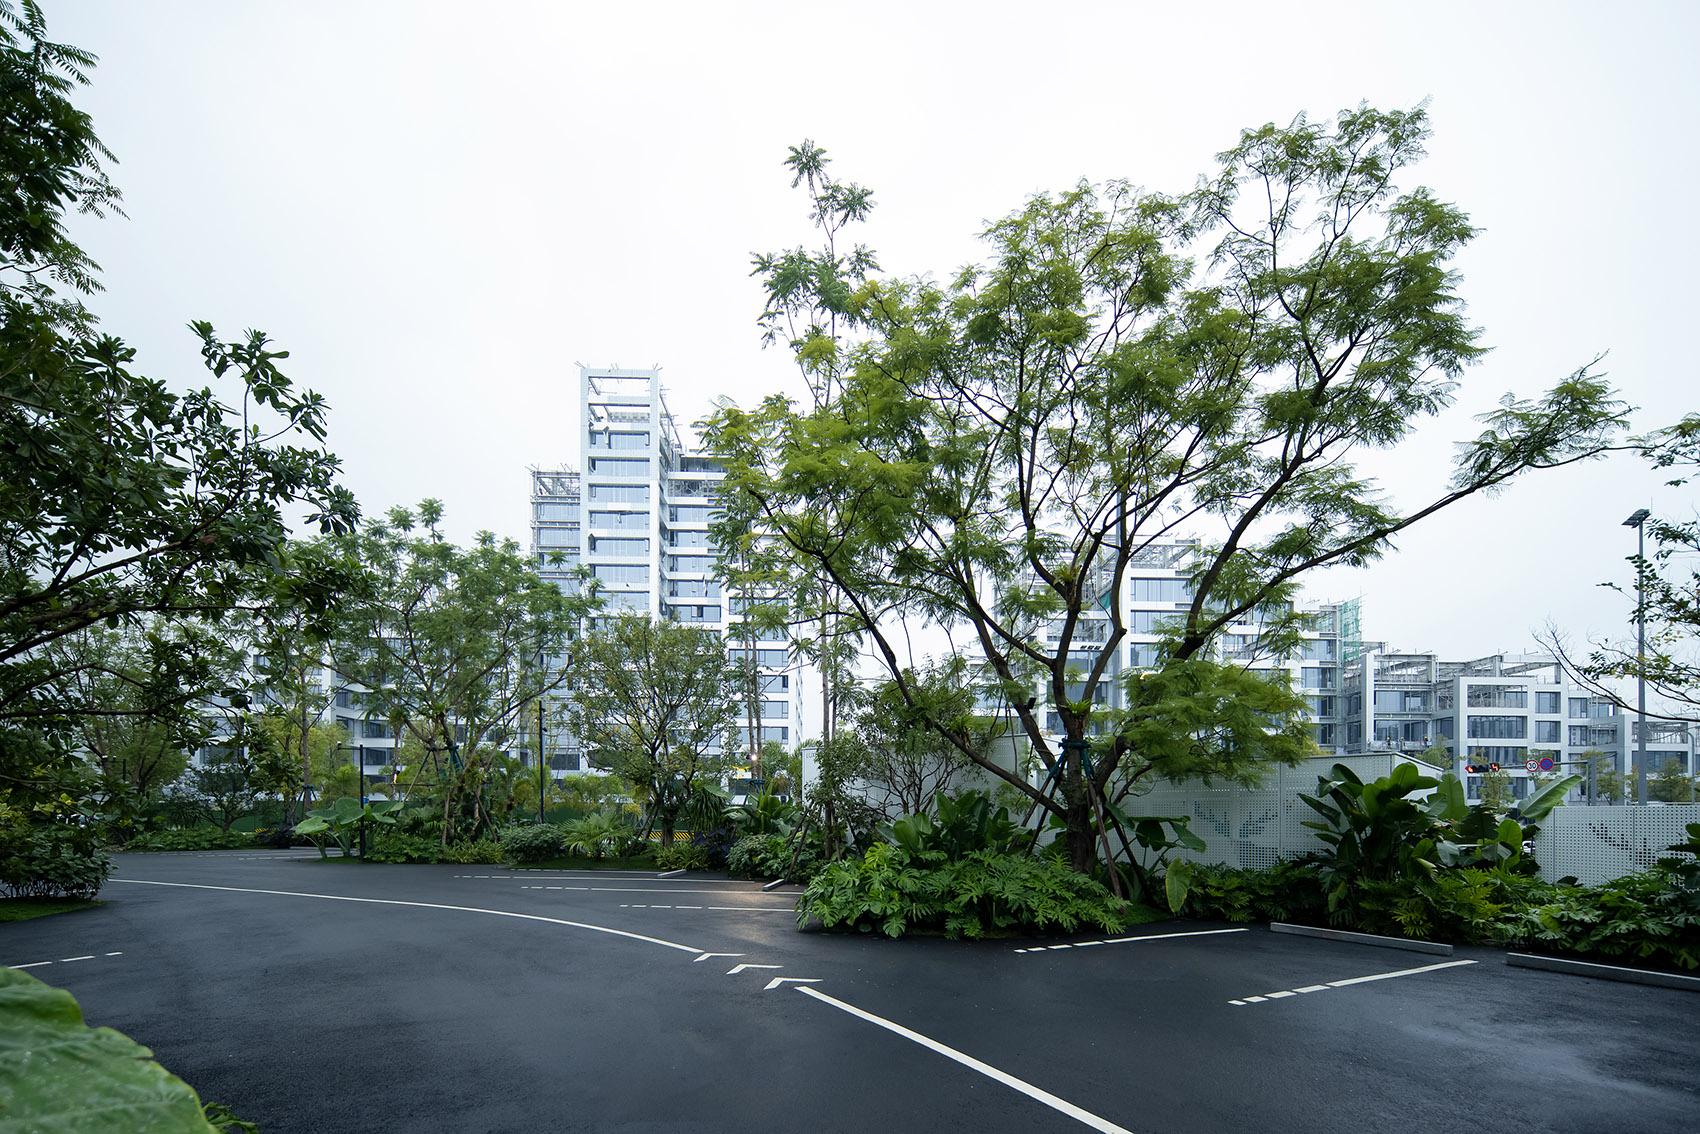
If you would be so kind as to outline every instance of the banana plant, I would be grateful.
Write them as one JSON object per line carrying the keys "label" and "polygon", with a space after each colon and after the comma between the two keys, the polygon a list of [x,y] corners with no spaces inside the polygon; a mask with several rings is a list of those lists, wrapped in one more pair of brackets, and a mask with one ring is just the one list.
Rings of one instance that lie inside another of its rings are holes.
{"label": "banana plant", "polygon": [[329,806],[309,811],[306,818],[294,827],[294,834],[310,838],[324,859],[329,857],[325,841],[317,836],[327,832],[340,849],[344,857],[352,857],[354,842],[362,823],[371,822],[392,826],[397,822],[393,813],[404,805],[400,800],[372,800],[363,804],[351,797],[341,797]]}

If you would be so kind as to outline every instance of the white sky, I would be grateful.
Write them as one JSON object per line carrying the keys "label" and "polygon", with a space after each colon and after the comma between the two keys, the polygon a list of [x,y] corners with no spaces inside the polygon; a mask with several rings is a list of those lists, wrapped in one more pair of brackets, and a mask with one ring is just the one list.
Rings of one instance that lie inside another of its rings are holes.
{"label": "white sky", "polygon": [[[945,276],[978,254],[977,232],[1036,192],[1118,177],[1162,191],[1186,190],[1243,128],[1359,104],[1403,107],[1431,98],[1431,158],[1407,178],[1462,206],[1485,231],[1459,260],[1470,315],[1495,350],[1465,383],[1456,408],[1397,451],[1370,459],[1397,504],[1415,508],[1447,478],[1451,447],[1505,391],[1531,397],[1598,354],[1647,429],[1700,408],[1687,332],[1700,299],[1694,193],[1700,6],[1689,3],[1049,3],[519,3],[46,0],[50,36],[99,54],[93,85],[75,96],[113,152],[129,220],[77,221],[74,235],[102,266],[107,291],[92,302],[108,330],[138,346],[143,371],[184,383],[204,381],[187,320],[208,318],[228,338],[256,326],[293,354],[285,370],[331,403],[331,444],[367,513],[440,497],[453,539],[485,529],[526,541],[528,468],[572,459],[577,365],[662,366],[674,413],[691,422],[722,392],[748,405],[775,389],[802,394],[787,356],[760,346],[749,253],[814,242],[802,197],[779,166],[788,146],[809,137],[828,148],[838,175],[873,187],[878,208],[861,235],[891,272]],[[1689,516],[1697,500],[1626,457],[1532,477],[1495,499],[1468,502],[1412,531],[1382,565],[1313,580],[1312,598],[1364,597],[1364,635],[1459,657],[1525,648],[1550,617],[1574,637],[1620,633],[1629,604],[1596,584],[1628,577],[1634,534],[1618,525],[1636,507]]]}

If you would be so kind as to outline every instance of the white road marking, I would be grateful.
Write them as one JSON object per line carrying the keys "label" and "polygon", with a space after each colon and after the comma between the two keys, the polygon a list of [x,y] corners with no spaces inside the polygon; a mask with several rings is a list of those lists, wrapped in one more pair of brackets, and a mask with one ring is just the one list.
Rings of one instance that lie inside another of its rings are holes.
{"label": "white road marking", "polygon": [[1132,943],[1145,941],[1249,932],[1247,927],[1238,928],[1141,935],[1100,940],[1096,940],[1048,946],[1037,946],[1014,949],[1014,953],[1040,953],[1058,949],[1079,948],[1104,945]]}
{"label": "white road marking", "polygon": [[677,950],[695,953],[702,951],[697,947],[613,928],[570,920],[517,912],[446,904],[263,889],[112,878],[109,883],[135,884],[298,897],[359,903],[468,912],[573,927],[650,943]]}
{"label": "white road marking", "polygon": [[1430,965],[1364,976],[1297,988],[1292,990],[1274,991],[1261,996],[1253,996],[1228,1001],[1229,1005],[1239,1006],[1290,997],[1302,993],[1312,993],[1361,984],[1425,973],[1461,966],[1476,964],[1475,960],[1457,960]]}
{"label": "white road marking", "polygon": [[740,963],[728,971],[726,975],[735,975],[743,971],[751,969],[778,969],[784,967],[780,965],[759,964],[751,963]]}
{"label": "white road marking", "polygon": [[795,984],[805,984],[820,983],[821,978],[779,978],[775,977],[765,986],[764,991],[769,991],[788,983]]}
{"label": "white road marking", "polygon": [[746,954],[740,953],[723,953],[705,952],[695,958],[693,963],[716,957],[739,957]]}
{"label": "white road marking", "polygon": [[60,958],[61,963],[66,963],[94,959],[94,955],[87,955],[68,958]]}
{"label": "white road marking", "polygon": [[1012,1075],[900,1025],[813,989],[799,986],[797,991],[912,1041],[1035,1100],[1103,1134],[1133,1134],[1125,1128],[1081,1108]]}
{"label": "white road marking", "polygon": [[44,961],[11,966],[8,966],[13,969],[20,970],[34,967],[38,967],[54,963],[50,961]]}

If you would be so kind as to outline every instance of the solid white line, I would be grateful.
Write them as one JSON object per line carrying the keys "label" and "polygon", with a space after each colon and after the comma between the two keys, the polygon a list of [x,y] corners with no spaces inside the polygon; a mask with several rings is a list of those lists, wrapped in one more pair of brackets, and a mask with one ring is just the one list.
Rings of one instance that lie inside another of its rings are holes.
{"label": "solid white line", "polygon": [[49,961],[38,962],[12,966],[10,968],[19,970],[53,964],[54,962]]}
{"label": "solid white line", "polygon": [[1165,939],[1250,932],[1247,927],[1236,928],[1201,931],[1193,931],[1134,936],[1112,939],[1108,939],[1103,943],[1110,944],[1127,943]]}
{"label": "solid white line", "polygon": [[76,957],[60,959],[61,963],[94,959],[94,955],[85,955]]}
{"label": "solid white line", "polygon": [[121,951],[117,952],[110,952],[104,955],[109,956],[117,956],[122,955]]}
{"label": "solid white line", "polygon": [[1426,966],[1347,979],[1338,981],[1328,982],[1328,987],[1335,988],[1418,974],[1477,963],[1473,960],[1456,960]]}
{"label": "solid white line", "polygon": [[164,882],[148,880],[110,878],[109,882],[286,896],[419,908],[470,912],[560,925],[618,936],[692,953],[702,952],[699,948],[631,932],[593,924],[517,912],[444,904],[250,888]]}
{"label": "solid white line", "polygon": [[797,991],[899,1035],[1025,1095],[1104,1134],[1133,1134],[1125,1128],[1098,1116],[1001,1070],[900,1025],[808,987],[798,986]]}

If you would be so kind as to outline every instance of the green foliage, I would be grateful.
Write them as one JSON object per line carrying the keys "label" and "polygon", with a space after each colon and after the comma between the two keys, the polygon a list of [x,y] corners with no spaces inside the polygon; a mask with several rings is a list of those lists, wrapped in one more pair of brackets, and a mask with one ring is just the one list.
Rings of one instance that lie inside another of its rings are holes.
{"label": "green foliage", "polygon": [[707,852],[701,847],[683,843],[676,843],[669,847],[662,847],[655,852],[655,862],[658,868],[664,870],[705,870],[709,868],[709,858]]}
{"label": "green foliage", "polygon": [[1026,844],[1031,833],[1010,818],[1007,807],[992,809],[990,796],[986,792],[968,791],[954,797],[942,794],[935,797],[936,819],[925,814],[908,815],[891,825],[877,828],[879,838],[914,854],[938,854],[950,859],[962,858],[974,851],[987,851],[997,854],[1011,853]]}
{"label": "green foliage", "polygon": [[[931,733],[948,737],[954,724],[926,705],[897,628],[922,621],[957,631],[979,651],[970,666],[1010,708],[1048,773],[1041,788],[981,753],[962,753],[1065,822],[1072,865],[1092,867],[1096,807],[1109,786],[1182,774],[1237,776],[1301,750],[1291,689],[1253,689],[1251,675],[1206,664],[1224,630],[1250,617],[1261,621],[1263,646],[1278,657],[1297,640],[1303,617],[1290,606],[1307,572],[1375,561],[1407,526],[1461,499],[1496,490],[1528,471],[1586,459],[1604,452],[1625,410],[1588,366],[1531,402],[1506,398],[1461,449],[1453,480],[1402,514],[1353,465],[1358,453],[1391,448],[1452,402],[1457,382],[1485,352],[1461,308],[1453,262],[1475,233],[1463,211],[1403,182],[1424,155],[1426,111],[1364,108],[1245,131],[1191,191],[1169,197],[1115,182],[1038,196],[988,228],[985,261],[951,273],[884,279],[864,251],[848,259],[829,243],[840,227],[865,215],[870,197],[826,175],[824,152],[808,143],[789,158],[830,238],[827,252],[758,256],[769,338],[789,343],[811,384],[812,406],[774,397],[752,410],[723,406],[702,427],[727,472],[721,494],[753,554],[767,546],[801,577],[826,581],[907,705],[919,708]],[[1220,533],[1190,565],[1191,601],[1174,613],[1159,675],[1137,681],[1124,712],[1097,708],[1132,622],[1123,605],[1135,556],[1171,534],[1178,517],[1211,517]],[[1079,638],[1104,628],[1090,668],[1077,664]],[[1098,735],[1088,775],[1074,745]]]}
{"label": "green foliage", "polygon": [[524,824],[505,827],[500,832],[498,837],[505,856],[511,861],[522,864],[538,862],[560,856],[565,850],[565,841],[562,829],[552,824]]}
{"label": "green foliage", "polygon": [[1234,921],[1272,921],[1318,923],[1325,917],[1327,900],[1317,867],[1281,859],[1270,869],[1236,868],[1220,865],[1193,865],[1182,911],[1190,916]]}
{"label": "green foliage", "polygon": [[1541,950],[1598,958],[1646,961],[1690,969],[1700,968],[1700,879],[1661,867],[1608,882],[1596,887],[1560,886],[1552,888],[1544,900],[1511,913],[1507,919],[1507,936]]}
{"label": "green foliage", "polygon": [[225,831],[215,827],[204,826],[185,829],[156,831],[137,836],[125,845],[127,851],[193,851],[248,848],[258,845],[255,832]]}
{"label": "green foliage", "polygon": [[445,860],[446,849],[438,838],[387,831],[372,835],[370,839],[367,857],[370,861],[382,863],[437,863]]}
{"label": "green foliage", "polygon": [[54,824],[29,824],[0,830],[0,892],[9,897],[93,899],[112,869],[111,857],[100,847],[94,825]]}
{"label": "green foliage", "polygon": [[441,861],[451,863],[466,865],[493,865],[503,862],[503,850],[501,844],[493,838],[452,843],[442,850]]}
{"label": "green foliage", "polygon": [[609,855],[623,855],[638,839],[638,833],[619,809],[605,808],[562,825],[562,836],[566,848],[596,859]]}
{"label": "green foliage", "polygon": [[728,873],[753,878],[768,879],[785,877],[798,881],[806,881],[814,876],[825,861],[818,841],[777,834],[754,834],[741,837],[733,843],[727,854]]}
{"label": "green foliage", "polygon": [[710,781],[723,772],[726,761],[718,749],[729,745],[737,708],[735,693],[737,678],[719,635],[697,628],[630,614],[602,620],[599,628],[582,642],[585,673],[573,699],[573,726],[598,763],[617,772],[647,807],[650,825],[661,832],[663,845],[671,844],[676,823]]}
{"label": "green foliage", "polygon": [[88,1028],[75,998],[20,971],[0,967],[0,1098],[5,1099],[5,1123],[18,1130],[146,1130],[165,1134],[213,1131],[192,1088],[153,1061],[150,1051],[110,1028]]}
{"label": "green foliage", "polygon": [[790,835],[802,817],[802,809],[796,805],[771,794],[757,795],[742,804],[731,805],[724,809],[724,818],[740,836],[777,834],[783,836]]}
{"label": "green foliage", "polygon": [[835,861],[818,872],[797,904],[799,927],[816,917],[826,929],[854,929],[897,937],[906,932],[942,932],[947,936],[976,938],[1018,932],[1074,931],[1087,925],[1112,933],[1125,928],[1137,907],[1114,897],[1098,882],[1051,859],[978,850],[952,860],[937,852],[913,852],[884,843],[874,843],[858,861]]}
{"label": "green foliage", "polygon": [[309,838],[319,849],[322,857],[328,857],[324,842],[314,836],[328,832],[345,857],[352,855],[360,830],[373,824],[392,825],[397,823],[393,813],[405,806],[400,800],[371,800],[362,805],[358,799],[345,796],[335,800],[331,806],[309,811],[307,817],[294,828],[294,835]]}

